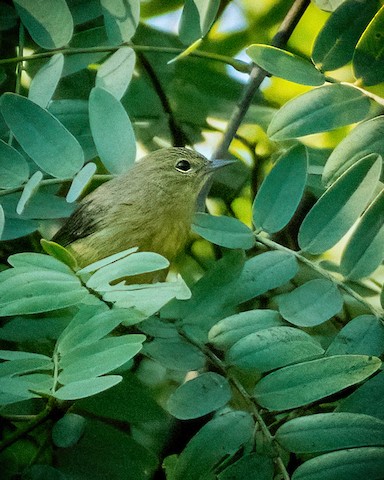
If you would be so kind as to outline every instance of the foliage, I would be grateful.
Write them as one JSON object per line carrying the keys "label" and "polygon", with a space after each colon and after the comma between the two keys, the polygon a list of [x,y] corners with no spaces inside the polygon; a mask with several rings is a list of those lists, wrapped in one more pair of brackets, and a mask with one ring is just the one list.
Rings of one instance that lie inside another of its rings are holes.
{"label": "foliage", "polygon": [[[383,408],[384,378],[380,358],[384,355],[383,224],[383,154],[384,8],[378,0],[296,0],[294,12],[287,1],[228,1],[50,0],[48,9],[44,2],[17,1],[0,3],[0,29],[2,37],[0,120],[0,221],[2,262],[0,276],[0,399],[2,420],[1,465],[3,478],[152,479],[240,479],[244,478],[310,480],[381,479],[384,466]],[[239,161],[215,177],[205,213],[196,214],[190,248],[176,264],[180,275],[170,274],[169,281],[145,285],[126,285],[121,278],[163,269],[169,262],[156,253],[127,250],[79,270],[71,253],[48,239],[73,209],[75,200],[115,174],[124,172],[139,154],[167,145],[188,144],[215,158],[225,147]],[[178,33],[167,27],[179,18]],[[252,95],[268,72],[270,78]],[[243,50],[249,61],[235,58]],[[241,19],[239,26],[230,25],[235,16]]]}

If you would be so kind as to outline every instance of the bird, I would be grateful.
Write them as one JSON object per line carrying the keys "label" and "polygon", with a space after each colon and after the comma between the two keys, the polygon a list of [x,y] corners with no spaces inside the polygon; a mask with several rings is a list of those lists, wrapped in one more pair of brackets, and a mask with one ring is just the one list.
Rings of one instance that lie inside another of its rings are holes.
{"label": "bird", "polygon": [[209,160],[201,154],[191,149],[182,147],[161,148],[150,153],[134,164],[124,173],[101,185],[82,199],[75,210],[51,240],[67,248],[77,261],[80,268],[132,247],[138,247],[138,251],[146,251],[158,253],[172,262],[185,247],[188,240],[198,197],[207,181],[217,169],[234,162],[231,160]]}

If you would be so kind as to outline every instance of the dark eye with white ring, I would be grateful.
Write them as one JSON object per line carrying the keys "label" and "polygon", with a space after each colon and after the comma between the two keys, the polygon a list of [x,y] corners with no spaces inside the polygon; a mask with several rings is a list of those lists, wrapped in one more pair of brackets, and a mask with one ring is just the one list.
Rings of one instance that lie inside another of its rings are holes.
{"label": "dark eye with white ring", "polygon": [[175,166],[176,170],[177,170],[182,173],[186,173],[190,171],[191,171],[192,168],[190,162],[184,159],[178,161]]}

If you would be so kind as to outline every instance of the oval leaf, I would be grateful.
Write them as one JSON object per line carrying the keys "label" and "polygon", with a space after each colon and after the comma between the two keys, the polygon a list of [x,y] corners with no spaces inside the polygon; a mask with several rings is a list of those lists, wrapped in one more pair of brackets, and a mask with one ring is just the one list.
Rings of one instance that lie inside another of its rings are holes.
{"label": "oval leaf", "polygon": [[1,160],[0,165],[0,189],[10,189],[19,187],[28,179],[29,171],[28,163],[22,155],[15,149],[0,139],[0,156]]}
{"label": "oval leaf", "polygon": [[253,247],[255,242],[252,231],[244,224],[235,218],[224,216],[215,216],[202,213],[197,213],[194,218],[194,222],[192,225],[192,230],[200,235],[207,240],[218,245],[228,248],[237,248],[248,249]]}
{"label": "oval leaf", "polygon": [[125,172],[135,159],[136,153],[136,146],[134,132],[128,115],[121,103],[110,93],[101,88],[94,88],[91,92],[89,100],[89,113],[91,130],[97,150],[101,159],[105,166],[111,173],[118,174]]}
{"label": "oval leaf", "polygon": [[109,40],[114,44],[119,44],[127,42],[131,39],[135,32],[139,22],[140,12],[140,0],[100,0],[104,17],[104,21]]}
{"label": "oval leaf", "polygon": [[64,63],[64,58],[63,54],[59,53],[52,56],[50,60],[36,73],[30,85],[28,96],[29,99],[41,107],[46,108],[54,93],[62,74]]}
{"label": "oval leaf", "polygon": [[170,413],[177,418],[183,420],[201,417],[222,407],[231,399],[231,390],[227,380],[223,377],[213,372],[208,372],[202,374],[195,378],[181,385],[170,397],[167,403],[167,408]]}
{"label": "oval leaf", "polygon": [[85,398],[96,394],[108,389],[122,381],[122,377],[118,375],[109,375],[107,376],[99,377],[71,383],[62,387],[55,392],[53,396],[59,400],[76,400],[81,398]]}
{"label": "oval leaf", "polygon": [[72,182],[69,190],[66,197],[67,202],[71,203],[78,199],[80,195],[81,195],[95,173],[97,169],[96,164],[92,162],[88,162],[75,176]]}
{"label": "oval leaf", "polygon": [[179,26],[179,35],[180,39],[184,44],[188,45],[205,36],[211,27],[216,17],[220,4],[220,0],[186,0],[183,9]]}
{"label": "oval leaf", "polygon": [[382,190],[363,215],[360,220],[357,227],[354,231],[346,246],[341,259],[340,269],[345,277],[355,280],[367,276],[375,270],[381,263],[384,257],[383,247],[384,243],[384,190]]}
{"label": "oval leaf", "polygon": [[255,227],[263,230],[269,233],[274,233],[285,227],[291,219],[295,212],[298,206],[304,191],[307,177],[307,153],[306,149],[303,145],[299,145],[292,148],[282,156],[269,174],[263,182],[260,189],[257,194],[253,204],[253,219]]}
{"label": "oval leaf", "polygon": [[310,254],[319,254],[334,246],[349,230],[362,212],[367,204],[378,182],[380,176],[382,160],[375,153],[362,159],[342,175],[319,199],[308,213],[299,229],[298,241],[301,248]]}
{"label": "oval leaf", "polygon": [[79,415],[71,413],[67,413],[60,419],[55,423],[52,429],[52,439],[55,445],[60,448],[66,448],[70,447],[74,445],[78,442],[82,435],[85,429],[86,422],[85,418]]}
{"label": "oval leaf", "polygon": [[271,410],[286,410],[309,404],[340,391],[367,378],[380,368],[381,364],[380,358],[360,355],[341,355],[323,358],[288,366],[269,374],[258,382],[253,393],[260,405]]}
{"label": "oval leaf", "polygon": [[13,1],[23,23],[36,43],[43,48],[48,49],[53,49],[65,46],[71,39],[73,32],[73,18],[65,0],[50,0],[48,9],[46,2],[23,0],[15,0]]}
{"label": "oval leaf", "polygon": [[355,47],[362,33],[376,12],[377,8],[377,0],[349,0],[343,2],[341,6],[331,15],[316,38],[312,54],[313,60],[321,70],[335,70],[350,62],[352,59]]}
{"label": "oval leaf", "polygon": [[367,415],[352,413],[340,412],[342,413],[328,413],[311,415],[296,418],[285,423],[277,430],[275,438],[280,445],[285,449],[291,452],[300,453],[315,453],[355,447],[384,445],[384,422],[376,418]]}
{"label": "oval leaf", "polygon": [[289,101],[278,110],[274,116],[268,128],[268,134],[272,140],[283,140],[331,130],[342,126],[347,125],[363,120],[368,113],[370,106],[370,102],[367,96],[357,89],[350,86],[338,84],[333,84],[314,89]]}
{"label": "oval leaf", "polygon": [[352,132],[339,143],[333,151],[327,161],[323,173],[323,182],[328,185],[335,181],[344,172],[362,158],[372,153],[376,153],[384,158],[384,142],[382,141],[384,134],[384,116],[380,116],[359,124]]}
{"label": "oval leaf", "polygon": [[355,49],[353,60],[353,66],[355,75],[365,86],[372,86],[384,81],[384,36],[383,32],[384,28],[384,5],[375,16],[361,37]]}
{"label": "oval leaf", "polygon": [[310,85],[316,86],[321,85],[325,82],[325,77],[310,61],[286,51],[272,46],[259,44],[254,44],[247,48],[246,52],[253,61],[262,68],[271,74],[299,84]]}
{"label": "oval leaf", "polygon": [[308,460],[297,469],[292,476],[292,480],[320,480],[331,479],[344,480],[359,479],[380,480],[383,478],[384,464],[384,448],[374,447],[357,448],[332,452]]}
{"label": "oval leaf", "polygon": [[122,98],[130,82],[132,77],[136,59],[135,53],[133,49],[127,46],[124,46],[119,49],[105,61],[97,71],[96,80],[96,87],[103,88],[108,91],[119,100]]}
{"label": "oval leaf", "polygon": [[17,214],[21,215],[22,214],[27,203],[31,198],[37,190],[40,183],[43,178],[42,172],[36,171],[31,177],[28,181],[24,187],[22,194],[17,205],[16,210]]}
{"label": "oval leaf", "polygon": [[342,310],[343,303],[343,299],[336,286],[332,281],[325,279],[317,279],[306,282],[289,293],[280,295],[277,299],[281,315],[289,322],[302,327],[312,327],[320,324],[328,320]]}
{"label": "oval leaf", "polygon": [[24,150],[42,170],[55,177],[62,178],[73,176],[82,166],[84,162],[84,155],[81,146],[72,134],[51,114],[26,98],[12,93],[5,93],[1,100],[1,111],[7,124]]}
{"label": "oval leaf", "polygon": [[300,330],[291,327],[279,326],[265,329],[255,333],[250,334],[241,339],[232,346],[228,352],[226,359],[231,364],[244,369],[253,369],[263,372],[275,369],[292,363],[301,361],[324,354],[323,348],[308,334]]}

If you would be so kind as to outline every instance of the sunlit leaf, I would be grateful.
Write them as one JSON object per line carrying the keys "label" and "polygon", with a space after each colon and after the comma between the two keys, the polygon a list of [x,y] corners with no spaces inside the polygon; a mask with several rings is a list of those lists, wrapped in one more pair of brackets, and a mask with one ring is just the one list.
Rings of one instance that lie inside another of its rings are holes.
{"label": "sunlit leaf", "polygon": [[268,133],[272,140],[281,140],[298,137],[320,132],[327,131],[346,125],[363,120],[369,111],[370,105],[369,98],[357,89],[350,86],[338,84],[333,84],[314,89],[289,101],[280,109],[275,114],[268,128]]}
{"label": "sunlit leaf", "polygon": [[205,36],[208,32],[216,17],[220,4],[220,0],[186,0],[184,6],[181,17],[179,27],[179,36],[181,41],[185,44],[190,44],[199,39]]}
{"label": "sunlit leaf", "polygon": [[370,23],[358,42],[353,58],[353,64],[355,76],[366,86],[376,85],[377,84],[384,81],[384,5]]}
{"label": "sunlit leaf", "polygon": [[348,0],[342,2],[339,8],[330,16],[322,29],[316,38],[312,54],[313,59],[320,69],[325,70],[334,70],[341,67],[351,61],[354,53],[355,47],[361,35],[377,10],[378,4],[377,0]]}
{"label": "sunlit leaf", "polygon": [[140,11],[140,0],[101,0],[101,6],[104,17],[104,21],[109,40],[114,44],[118,44],[129,41],[134,34],[139,23]]}
{"label": "sunlit leaf", "polygon": [[259,44],[254,44],[246,49],[247,54],[256,64],[271,74],[299,84],[318,86],[323,84],[325,80],[324,76],[310,61],[286,51],[272,46]]}
{"label": "sunlit leaf", "polygon": [[136,56],[134,50],[130,47],[124,46],[119,49],[105,61],[103,63],[97,71],[96,80],[96,87],[103,88],[115,96],[118,100],[122,98],[131,80],[135,66]]}
{"label": "sunlit leaf", "polygon": [[320,198],[308,213],[300,227],[298,239],[300,247],[307,252],[314,254],[322,253],[334,245],[347,233],[364,209],[368,202],[376,186],[380,176],[382,160],[375,153],[362,159],[355,165],[345,172]]}

